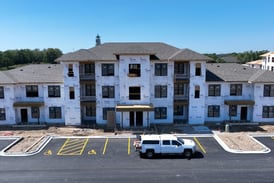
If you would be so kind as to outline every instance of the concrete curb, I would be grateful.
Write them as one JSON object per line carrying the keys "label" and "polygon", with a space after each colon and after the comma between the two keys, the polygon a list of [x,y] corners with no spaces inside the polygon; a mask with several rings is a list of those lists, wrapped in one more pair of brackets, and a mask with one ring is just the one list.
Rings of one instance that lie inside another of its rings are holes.
{"label": "concrete curb", "polygon": [[[52,137],[50,136],[43,136],[44,137],[43,138],[41,137],[39,140],[29,147],[28,150],[32,149],[30,148],[39,143],[41,144],[36,148],[36,150],[28,152],[21,152],[7,153],[8,149],[9,149],[16,144],[20,142],[23,138],[24,137],[16,137],[15,136],[16,140],[7,146],[7,147],[0,151],[0,156],[15,156],[13,157],[20,156],[31,156],[37,154],[42,151],[47,144],[51,141]],[[44,140],[40,143],[40,142],[38,142],[38,141],[44,138]]]}
{"label": "concrete curb", "polygon": [[260,142],[251,136],[250,135],[248,136],[257,143],[261,145],[264,149],[260,151],[249,151],[237,150],[229,148],[222,140],[217,134],[216,132],[213,136],[218,143],[222,146],[224,150],[230,153],[239,154],[263,154],[270,153],[271,151],[270,149]]}

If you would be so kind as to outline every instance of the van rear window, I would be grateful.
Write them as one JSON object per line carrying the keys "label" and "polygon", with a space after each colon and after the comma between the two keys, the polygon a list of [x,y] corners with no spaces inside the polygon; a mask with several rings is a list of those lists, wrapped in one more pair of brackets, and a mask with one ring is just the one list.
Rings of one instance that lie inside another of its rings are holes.
{"label": "van rear window", "polygon": [[141,143],[144,144],[159,144],[159,140],[145,140]]}

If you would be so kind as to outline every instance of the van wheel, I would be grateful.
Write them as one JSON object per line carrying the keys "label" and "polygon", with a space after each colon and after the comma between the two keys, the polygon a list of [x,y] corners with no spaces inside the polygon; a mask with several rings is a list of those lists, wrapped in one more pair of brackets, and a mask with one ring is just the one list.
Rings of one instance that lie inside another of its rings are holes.
{"label": "van wheel", "polygon": [[154,151],[152,150],[148,150],[146,153],[146,157],[149,158],[153,158],[154,156]]}
{"label": "van wheel", "polygon": [[187,148],[184,152],[184,156],[188,158],[190,158],[192,155],[192,151],[188,149]]}

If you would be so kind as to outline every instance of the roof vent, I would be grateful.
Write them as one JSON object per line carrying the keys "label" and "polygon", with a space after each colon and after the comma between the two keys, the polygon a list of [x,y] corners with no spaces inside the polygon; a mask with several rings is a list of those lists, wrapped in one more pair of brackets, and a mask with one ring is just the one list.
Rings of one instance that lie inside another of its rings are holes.
{"label": "roof vent", "polygon": [[23,69],[20,69],[20,71],[23,71]]}

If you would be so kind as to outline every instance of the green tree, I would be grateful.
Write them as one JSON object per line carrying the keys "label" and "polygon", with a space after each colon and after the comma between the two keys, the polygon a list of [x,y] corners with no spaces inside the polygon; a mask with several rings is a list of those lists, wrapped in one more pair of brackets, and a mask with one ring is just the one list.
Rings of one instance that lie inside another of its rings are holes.
{"label": "green tree", "polygon": [[62,54],[61,50],[60,50],[56,48],[49,48],[45,50],[44,51],[44,61],[48,63],[55,63],[55,60],[62,55]]}

